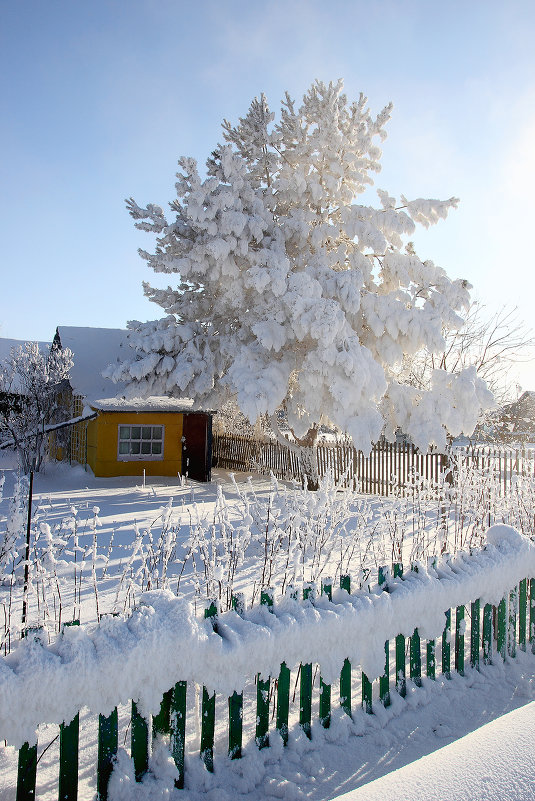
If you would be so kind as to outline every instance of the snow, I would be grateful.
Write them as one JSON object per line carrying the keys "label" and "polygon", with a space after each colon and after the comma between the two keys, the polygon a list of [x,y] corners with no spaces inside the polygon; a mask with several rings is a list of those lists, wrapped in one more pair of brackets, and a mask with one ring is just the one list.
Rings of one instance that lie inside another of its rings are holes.
{"label": "snow", "polygon": [[397,770],[360,788],[338,796],[338,801],[437,801],[442,798],[451,801],[532,801],[535,796],[535,764],[533,758],[533,728],[535,724],[535,702],[509,713],[451,744],[403,768]]}
{"label": "snow", "polygon": [[123,387],[120,383],[114,386],[110,380],[103,377],[102,373],[110,365],[124,359],[128,348],[125,342],[127,331],[119,329],[61,326],[57,326],[62,347],[70,349],[73,353],[74,364],[70,374],[70,382],[74,393],[81,395],[88,401],[109,396],[113,394],[121,394]]}
{"label": "snow", "polygon": [[[49,647],[28,639],[4,662],[0,675],[5,694],[0,697],[4,725],[20,738],[30,735],[35,721],[56,720],[39,728],[38,799],[48,801],[57,798],[57,725],[62,711],[68,720],[82,699],[87,705],[80,712],[80,800],[94,799],[96,752],[96,710],[108,711],[117,701],[138,694],[146,708],[157,709],[160,694],[179,673],[217,686],[215,774],[207,773],[199,757],[198,732],[190,732],[186,748],[186,790],[173,790],[174,768],[165,745],[156,745],[151,756],[151,774],[140,784],[133,782],[131,761],[127,751],[129,706],[119,705],[119,757],[110,788],[110,801],[211,800],[273,801],[278,798],[326,801],[351,790],[372,801],[383,791],[382,776],[398,769],[380,798],[416,799],[410,788],[418,786],[418,801],[465,798],[461,793],[471,786],[473,799],[525,801],[534,770],[524,763],[533,717],[532,704],[501,723],[499,717],[535,699],[535,657],[519,650],[515,659],[465,670],[465,677],[422,679],[422,688],[408,682],[405,700],[392,690],[392,706],[385,710],[374,696],[374,715],[367,715],[359,709],[360,685],[353,686],[353,720],[340,711],[334,689],[332,727],[325,731],[317,722],[317,705],[313,710],[312,740],[308,740],[294,719],[286,749],[272,728],[269,747],[259,752],[254,743],[254,672],[259,669],[274,674],[281,647],[289,660],[317,659],[329,652],[321,671],[325,678],[338,670],[343,643],[373,635],[369,657],[395,629],[393,617],[400,614],[409,633],[416,622],[436,632],[443,627],[443,602],[458,604],[476,592],[490,601],[498,600],[505,586],[531,572],[534,546],[509,527],[500,525],[489,530],[487,551],[472,555],[459,555],[430,572],[407,573],[403,580],[391,580],[389,593],[379,593],[377,586],[351,597],[335,591],[332,604],[321,596],[312,604],[300,604],[276,596],[273,614],[264,609],[248,610],[241,619],[233,613],[221,614],[219,635],[188,604],[167,593],[149,593],[130,619],[106,616],[99,627],[91,623],[65,630],[63,637]],[[226,474],[216,470],[214,484],[198,485],[155,479],[144,489],[139,478],[96,479],[82,470],[48,466],[48,473],[35,476],[35,499],[50,504],[58,519],[74,506],[89,545],[95,505],[100,507],[98,536],[106,543],[111,530],[115,535],[114,555],[119,562],[134,519],[142,527],[152,522],[171,497],[182,514],[214,515],[219,503],[217,487],[231,491]],[[251,670],[244,694],[244,759],[231,762],[226,758],[226,693]],[[10,746],[0,749],[0,801],[14,798],[16,751]],[[188,727],[198,718],[193,681],[189,681]],[[111,612],[115,583],[102,590],[101,609]],[[268,493],[269,481],[256,477],[251,484],[256,494]],[[82,622],[92,617],[91,598],[82,600]],[[442,747],[469,734],[457,752]],[[366,650],[357,644],[351,655],[356,665]],[[497,724],[470,735],[471,731],[494,720]],[[499,750],[508,755],[506,767],[499,764]],[[98,683],[96,666],[106,670]],[[63,587],[65,609],[70,602]],[[478,758],[482,748],[490,758]]]}
{"label": "snow", "polygon": [[198,618],[190,604],[169,591],[145,592],[139,605],[127,619],[107,618],[98,625],[68,628],[54,644],[45,648],[40,638],[27,638],[0,663],[0,736],[15,745],[34,740],[38,723],[57,723],[71,719],[82,706],[107,715],[116,704],[137,698],[142,712],[156,714],[164,692],[178,681],[194,681],[226,696],[242,690],[248,678],[258,673],[265,677],[277,675],[282,661],[289,665],[309,662],[321,665],[322,675],[329,684],[336,681],[346,657],[355,666],[360,665],[371,681],[384,672],[384,643],[400,633],[409,637],[417,627],[422,638],[435,639],[443,634],[445,609],[467,604],[478,598],[484,603],[497,604],[522,578],[535,576],[535,545],[510,527],[501,525],[490,529],[489,543],[483,551],[470,555],[460,554],[449,563],[439,563],[435,569],[411,571],[402,579],[390,579],[387,593],[378,588],[349,595],[343,590],[334,591],[332,603],[324,596],[302,603],[286,598],[275,603],[271,610],[258,606],[239,615],[232,611],[220,615],[216,634],[209,622]]}
{"label": "snow", "polygon": [[193,400],[186,398],[148,397],[146,398],[104,398],[95,400],[91,402],[91,407],[100,411],[135,412],[143,411],[152,412],[164,412],[168,411],[177,412],[188,412],[193,410],[194,406]]}

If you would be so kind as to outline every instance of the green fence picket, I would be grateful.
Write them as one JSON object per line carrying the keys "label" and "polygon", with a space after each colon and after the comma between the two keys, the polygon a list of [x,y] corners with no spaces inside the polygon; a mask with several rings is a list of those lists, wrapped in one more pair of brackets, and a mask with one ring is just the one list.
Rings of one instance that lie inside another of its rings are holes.
{"label": "green fence picket", "polygon": [[[37,742],[31,745],[26,741],[19,750],[18,761],[16,801],[33,801],[36,797],[36,781],[37,757]],[[21,636],[23,639],[30,636],[38,638],[42,629],[30,627],[23,630]]]}
{"label": "green fence picket", "polygon": [[[391,704],[390,694],[389,675],[390,670],[389,655],[390,644],[388,640],[385,643],[385,667],[383,675],[379,679],[379,696],[381,701],[386,708]],[[387,567],[379,567],[378,572],[378,583],[383,591],[388,592],[388,576],[389,572]]]}
{"label": "green fence picket", "polygon": [[480,601],[477,600],[471,603],[471,623],[470,646],[470,664],[472,668],[479,669],[480,641]]}
{"label": "green fence picket", "polygon": [[[435,681],[436,675],[436,643],[434,639],[432,640],[428,640],[426,644],[426,676]],[[435,570],[437,563],[437,556],[432,556],[428,557],[427,564],[428,572],[430,569]]]}
{"label": "green fence picket", "polygon": [[519,584],[519,631],[518,640],[521,650],[526,651],[527,627],[527,579],[522,579]]}
{"label": "green fence picket", "polygon": [[[209,772],[214,772],[213,755],[215,727],[215,705],[216,697],[215,692],[210,696],[205,686],[203,687],[202,696],[200,756]],[[217,632],[217,606],[215,601],[211,601],[209,605],[204,611],[204,617],[211,621],[214,632]]]}
{"label": "green fence picket", "polygon": [[492,658],[492,632],[493,606],[490,604],[485,604],[483,611],[483,637],[482,641],[483,653],[483,660],[484,664],[491,664]]}
{"label": "green fence picket", "polygon": [[19,750],[17,780],[17,784],[16,801],[34,801],[36,797],[36,779],[37,757],[37,744],[29,745],[26,741]]}
{"label": "green fence picket", "polygon": [[507,649],[508,655],[513,659],[516,655],[516,637],[517,615],[518,592],[518,588],[514,587],[509,594],[508,618],[507,633]]}
{"label": "green fence picket", "polygon": [[[329,728],[331,720],[331,685],[325,683],[320,674],[319,718],[320,724],[325,728]],[[327,596],[328,600],[332,601],[332,581],[329,577],[322,580],[321,587],[321,594]]]}
{"label": "green fence picket", "polygon": [[[235,691],[232,696],[228,698],[229,718],[228,754],[231,759],[241,758],[242,752],[243,710],[243,693],[239,693]],[[232,596],[232,608],[238,615],[242,616],[245,608],[244,593],[238,593]]]}
{"label": "green fence picket", "polygon": [[[396,689],[402,698],[406,696],[406,649],[405,638],[402,634],[398,634],[395,639],[395,656],[396,678]],[[402,578],[403,574],[403,565],[400,563],[395,563],[393,567],[393,574],[394,578]]]}
{"label": "green fence picket", "polygon": [[[410,677],[416,686],[421,686],[421,641],[418,629],[416,628],[410,638],[409,652],[410,672]],[[414,572],[418,572],[418,567],[414,565],[410,568]]]}
{"label": "green fence picket", "polygon": [[132,700],[131,725],[131,754],[134,764],[134,770],[136,781],[140,782],[148,769],[149,743],[149,725],[147,721],[138,711],[137,703]]}
{"label": "green fence picket", "polygon": [[[290,670],[284,661],[280,667],[279,677],[277,683],[277,698],[276,721],[276,727],[286,747],[288,740],[289,699],[290,697]],[[297,591],[294,586],[290,585],[286,591],[287,597],[293,601],[297,601]]]}
{"label": "green fence picket", "polygon": [[529,641],[531,646],[531,650],[534,651],[535,647],[535,579],[531,578],[529,582]]}
{"label": "green fence picket", "polygon": [[185,760],[184,761],[185,743],[186,708],[187,694],[187,682],[181,681],[175,684],[171,701],[171,727],[170,744],[172,756],[179,775],[175,782],[176,789],[183,789],[184,785],[184,776]]}
{"label": "green fence picket", "polygon": [[[351,665],[348,659],[346,657],[341,671],[340,680],[340,705],[347,715],[351,716]],[[349,575],[340,575],[340,588],[350,593],[351,589],[351,580]]]}
{"label": "green fence picket", "polygon": [[497,649],[499,654],[505,659],[506,653],[507,627],[507,621],[506,616],[507,612],[506,607],[507,606],[505,597],[503,598],[498,605],[497,614]]}
{"label": "green fence picket", "polygon": [[[312,696],[312,663],[301,664],[300,671],[300,697],[299,720],[301,727],[308,738],[311,739],[311,718]],[[313,587],[309,585],[304,587],[303,592],[303,600],[305,601],[313,598]]]}
{"label": "green fence picket", "polygon": [[283,741],[284,745],[287,745],[288,739],[289,698],[290,692],[290,671],[285,662],[281,664],[277,686],[277,700],[276,727]]}
{"label": "green fence picket", "polygon": [[445,613],[445,625],[442,637],[442,673],[449,679],[451,675],[451,609],[448,609]]}
{"label": "green fence picket", "polygon": [[464,634],[465,628],[465,609],[464,605],[461,605],[456,608],[455,642],[455,670],[459,675],[464,675],[465,651],[465,638]]}
{"label": "green fence picket", "polygon": [[98,736],[97,775],[97,797],[98,801],[107,801],[108,795],[108,786],[113,767],[113,762],[116,757],[118,748],[118,712],[116,707],[109,716],[99,715]]}
{"label": "green fence picket", "polygon": [[[59,801],[76,801],[78,794],[78,774],[79,752],[79,713],[67,724],[63,723],[60,725],[59,744]],[[79,626],[79,620],[75,620],[63,624],[63,628],[71,626]]]}
{"label": "green fence picket", "polygon": [[152,723],[153,739],[158,735],[170,734],[170,718],[173,689],[172,687],[171,689],[165,692],[160,705],[160,709],[157,715],[153,716]]}
{"label": "green fence picket", "polygon": [[[269,746],[269,708],[270,686],[270,677],[263,681],[258,673],[257,679],[256,718],[256,733],[255,737],[256,743],[259,749]],[[272,611],[273,603],[273,593],[271,589],[261,592],[261,597],[260,601],[261,605],[266,606]]]}

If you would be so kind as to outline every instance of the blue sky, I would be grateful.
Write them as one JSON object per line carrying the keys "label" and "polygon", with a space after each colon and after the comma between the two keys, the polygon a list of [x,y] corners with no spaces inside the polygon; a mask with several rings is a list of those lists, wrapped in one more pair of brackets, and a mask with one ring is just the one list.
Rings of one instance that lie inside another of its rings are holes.
{"label": "blue sky", "polygon": [[[152,278],[136,249],[151,246],[151,238],[134,230],[123,199],[132,195],[141,206],[151,201],[164,206],[172,199],[177,157],[190,154],[202,162],[221,138],[220,121],[225,117],[234,122],[245,113],[252,98],[263,90],[275,110],[286,89],[298,100],[313,79],[343,79],[350,98],[364,91],[374,112],[393,100],[394,112],[383,148],[383,168],[376,185],[399,197],[461,197],[461,204],[445,223],[415,237],[419,255],[443,266],[452,277],[466,277],[475,287],[474,294],[492,310],[506,304],[519,307],[519,316],[532,326],[535,284],[531,237],[535,208],[535,4],[531,2],[460,2],[301,0],[243,1],[93,0],[87,4],[73,0],[0,0],[0,213],[2,292],[0,336],[24,339],[50,339],[57,324],[121,327],[130,319],[155,319],[161,310],[143,298],[141,282]],[[519,376],[524,388],[535,389],[535,362],[522,366]]]}

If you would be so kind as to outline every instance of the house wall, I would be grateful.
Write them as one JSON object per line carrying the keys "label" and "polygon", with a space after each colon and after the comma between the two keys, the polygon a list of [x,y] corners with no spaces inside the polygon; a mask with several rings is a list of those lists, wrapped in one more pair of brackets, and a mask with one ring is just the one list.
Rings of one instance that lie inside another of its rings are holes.
{"label": "house wall", "polygon": [[[181,472],[182,452],[183,414],[179,412],[112,412],[100,411],[97,418],[87,424],[87,462],[96,476],[107,477],[125,475],[142,475],[144,468],[147,475],[175,476]],[[163,447],[164,449],[163,460],[118,460],[118,425],[160,425],[165,427]]]}

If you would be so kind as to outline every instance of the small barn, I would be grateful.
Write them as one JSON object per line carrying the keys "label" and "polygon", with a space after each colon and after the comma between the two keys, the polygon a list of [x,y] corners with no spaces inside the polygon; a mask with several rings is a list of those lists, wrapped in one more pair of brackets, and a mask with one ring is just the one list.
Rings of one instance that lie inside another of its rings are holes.
{"label": "small barn", "polygon": [[90,468],[96,476],[106,477],[126,475],[152,475],[167,476],[186,475],[198,481],[209,481],[211,473],[212,413],[205,411],[194,410],[192,400],[160,397],[126,399],[122,394],[125,386],[113,383],[102,375],[107,366],[127,357],[126,331],[118,329],[105,329],[59,326],[54,341],[60,347],[69,347],[74,353],[70,379],[72,418],[83,417],[81,421],[71,426],[68,448],[58,449],[56,456],[80,463]]}

